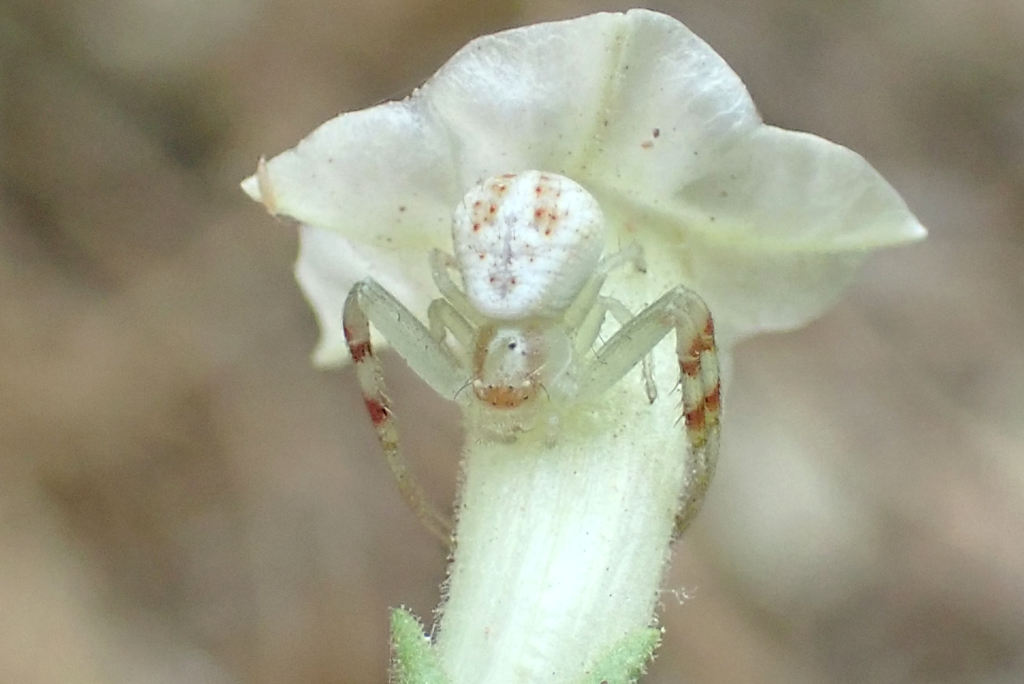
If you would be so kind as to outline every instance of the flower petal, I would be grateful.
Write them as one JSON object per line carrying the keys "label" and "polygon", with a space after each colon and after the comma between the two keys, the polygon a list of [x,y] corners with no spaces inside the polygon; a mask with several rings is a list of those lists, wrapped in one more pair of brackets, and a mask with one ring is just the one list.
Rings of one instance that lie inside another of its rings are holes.
{"label": "flower petal", "polygon": [[601,125],[588,160],[584,176],[596,185],[616,193],[624,193],[643,204],[656,205],[695,178],[701,177],[709,159],[761,125],[761,120],[745,86],[725,61],[706,43],[672,17],[645,10],[632,10],[625,15],[622,52],[614,71],[606,76],[608,95]]}
{"label": "flower petal", "polygon": [[727,152],[707,161],[703,177],[681,188],[674,197],[673,208],[698,231],[713,241],[769,250],[788,249],[810,251],[863,250],[905,243],[925,237],[926,232],[897,193],[862,157],[851,150],[810,134],[763,125]]}
{"label": "flower petal", "polygon": [[813,136],[762,125],[744,85],[716,53],[675,19],[643,9],[623,14],[602,14],[517,29],[473,40],[407,100],[343,115],[323,125],[296,147],[268,162],[260,184],[254,176],[243,183],[244,190],[273,209],[307,224],[338,231],[345,239],[328,247],[329,238],[305,230],[297,273],[320,317],[325,336],[316,355],[320,363],[343,358],[338,311],[350,284],[367,274],[382,281],[421,316],[432,288],[425,259],[430,247],[450,248],[448,229],[452,210],[470,186],[491,175],[535,168],[565,174],[591,189],[619,231],[610,248],[636,240],[646,247],[648,275],[613,273],[608,291],[636,309],[675,284],[686,283],[708,300],[725,345],[755,332],[797,327],[823,312],[851,280],[867,249],[919,239],[925,232],[893,189],[858,154]]}
{"label": "flower petal", "polygon": [[603,117],[604,99],[617,62],[623,19],[622,14],[596,14],[572,20],[534,25],[476,38],[459,51],[423,86],[422,94],[448,126],[459,163],[462,184],[467,188],[486,177],[536,168],[573,177],[578,175],[579,157]]}
{"label": "flower petal", "polygon": [[692,260],[689,282],[691,287],[701,295],[715,316],[717,340],[720,346],[728,348],[745,338],[758,333],[793,329],[804,325],[822,314],[836,303],[855,277],[868,254],[864,252],[809,253],[784,251],[768,254],[761,251],[722,247],[712,243],[699,248],[700,258]]}
{"label": "flower petal", "polygon": [[864,159],[847,148],[808,134],[764,126],[714,162],[705,177],[680,189],[672,206],[683,228],[688,252],[694,254],[687,266],[687,282],[703,295],[720,320],[726,344],[753,333],[794,328],[807,323],[833,305],[871,249],[905,243],[924,238],[926,232],[897,193]]}
{"label": "flower petal", "polygon": [[[263,189],[256,175],[245,180],[241,186],[253,198],[302,223],[337,231],[346,237],[384,250],[398,244],[407,249],[417,247],[423,251],[448,244],[451,212],[465,191],[456,180],[454,160],[445,130],[424,110],[421,98],[413,97],[342,115],[320,126],[293,148],[268,161]],[[261,198],[263,192],[272,193],[272,197]]]}
{"label": "flower petal", "polygon": [[715,316],[720,343],[727,346],[751,334],[798,327],[818,316],[835,303],[871,249],[922,239],[926,233],[895,190],[858,154],[815,136],[761,125],[706,162],[703,176],[650,203],[629,193],[605,193],[604,209],[620,230],[620,241],[638,240],[648,255],[648,274],[643,281],[611,282],[617,297],[629,299],[628,291],[643,293],[643,301],[650,301],[675,278],[701,294]]}
{"label": "flower petal", "polygon": [[[488,176],[537,168],[566,175],[586,185],[615,185],[618,178],[628,177],[631,188],[642,189],[644,197],[653,197],[693,176],[693,150],[711,151],[736,130],[746,130],[759,124],[756,110],[739,78],[713,50],[675,19],[649,10],[632,10],[625,14],[597,14],[567,21],[535,25],[479,38],[466,45],[424,86],[422,93],[450,129],[464,188]],[[648,145],[656,129],[659,141]]]}
{"label": "flower petal", "polygon": [[[343,331],[342,320],[343,306],[348,293],[354,283],[364,278],[372,276],[421,318],[425,319],[432,292],[417,284],[431,281],[426,257],[416,251],[412,254],[407,250],[384,250],[351,241],[339,233],[312,226],[302,226],[300,232],[300,249],[295,268],[296,277],[320,324],[321,336],[313,355],[314,363],[324,367],[347,363],[350,358]],[[374,339],[378,346],[386,346],[386,340]]]}

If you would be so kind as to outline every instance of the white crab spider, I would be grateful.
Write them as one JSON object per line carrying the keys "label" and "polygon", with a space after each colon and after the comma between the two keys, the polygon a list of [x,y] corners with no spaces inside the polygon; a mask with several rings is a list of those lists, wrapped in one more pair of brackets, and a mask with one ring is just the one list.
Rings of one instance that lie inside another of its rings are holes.
{"label": "white crab spider", "polygon": [[[370,345],[370,324],[376,327],[421,378],[443,397],[459,399],[482,439],[510,440],[542,423],[552,430],[560,409],[595,397],[615,385],[628,371],[642,361],[648,397],[653,403],[656,393],[647,360],[655,344],[675,329],[682,395],[682,413],[690,447],[687,486],[675,521],[678,535],[695,516],[714,470],[718,448],[720,388],[712,319],[705,303],[693,292],[679,285],[634,317],[622,302],[600,295],[608,271],[629,261],[642,268],[642,259],[637,247],[602,258],[605,239],[604,218],[595,199],[576,182],[556,174],[528,171],[487,179],[470,190],[455,211],[453,221],[454,257],[435,250],[431,255],[432,276],[442,296],[428,308],[429,329],[374,279],[357,282],[346,299],[343,316],[344,332],[368,410],[401,493],[431,532],[450,542],[450,522],[426,501],[400,456],[397,432],[386,393],[381,366]],[[621,325],[607,342],[592,350],[608,313]],[[452,269],[461,273],[462,290],[449,277]]]}

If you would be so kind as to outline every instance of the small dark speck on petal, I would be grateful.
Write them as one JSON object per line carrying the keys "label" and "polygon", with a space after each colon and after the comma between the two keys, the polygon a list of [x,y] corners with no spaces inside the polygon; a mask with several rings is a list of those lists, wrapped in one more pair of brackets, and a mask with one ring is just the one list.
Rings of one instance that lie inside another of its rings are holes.
{"label": "small dark speck on petal", "polygon": [[401,212],[405,212],[407,209],[408,208],[404,205],[400,205],[397,209]]}

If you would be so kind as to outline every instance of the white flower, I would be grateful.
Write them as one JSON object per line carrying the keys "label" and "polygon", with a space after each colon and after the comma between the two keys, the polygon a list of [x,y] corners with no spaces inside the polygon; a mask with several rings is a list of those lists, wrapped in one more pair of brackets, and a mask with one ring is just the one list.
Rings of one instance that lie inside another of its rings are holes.
{"label": "white flower", "polygon": [[[592,192],[613,221],[620,246],[637,239],[645,248],[652,274],[643,292],[615,293],[632,305],[650,301],[672,285],[682,283],[699,292],[715,314],[720,341],[727,344],[752,333],[796,327],[814,318],[834,302],[870,249],[916,240],[926,234],[895,191],[857,153],[814,136],[763,125],[742,82],[713,50],[676,20],[644,9],[521,28],[473,40],[409,98],[337,117],[267,164],[279,212],[304,224],[297,274],[320,319],[323,336],[315,358],[327,364],[347,357],[340,327],[341,304],[351,284],[371,273],[421,316],[435,294],[424,255],[434,246],[449,250],[451,213],[467,189],[482,178],[535,168],[569,176]],[[255,200],[261,197],[254,177],[242,186]]]}
{"label": "white flower", "polygon": [[[649,266],[646,275],[619,269],[605,289],[636,312],[675,285],[684,284],[704,297],[715,318],[720,347],[757,332],[798,327],[833,304],[870,250],[920,239],[926,234],[895,191],[857,153],[811,135],[764,126],[742,83],[717,54],[675,19],[643,9],[521,28],[473,40],[407,99],[340,116],[317,129],[294,148],[269,161],[261,176],[242,183],[247,194],[303,224],[297,276],[318,315],[323,333],[315,358],[326,365],[348,358],[341,327],[342,306],[351,284],[372,275],[423,319],[430,300],[437,296],[426,257],[432,247],[450,251],[451,212],[472,185],[490,176],[536,169],[568,176],[594,194],[610,222],[609,250],[639,241]],[[453,682],[564,681],[578,678],[618,640],[650,624],[669,542],[673,510],[686,477],[682,463],[687,447],[671,400],[647,406],[640,378],[632,376],[588,413],[568,416],[556,448],[526,437],[513,444],[486,445],[469,435],[456,560],[439,637],[441,663]],[[662,365],[657,378],[665,394],[675,381]],[[672,351],[658,349],[656,364]]]}

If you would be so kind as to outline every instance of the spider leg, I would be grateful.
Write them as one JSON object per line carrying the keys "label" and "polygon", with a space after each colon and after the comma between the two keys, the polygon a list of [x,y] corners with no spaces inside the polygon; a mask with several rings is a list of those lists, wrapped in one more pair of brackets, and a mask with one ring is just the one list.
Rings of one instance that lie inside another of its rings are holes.
{"label": "spider leg", "polygon": [[[592,276],[563,315],[563,322],[568,330],[577,330],[590,316],[595,304],[600,297],[600,293],[610,272],[628,263],[632,263],[639,272],[646,272],[646,264],[641,246],[637,243],[633,242],[625,248],[602,258]],[[591,341],[596,337],[596,331]],[[601,325],[598,321],[598,330]]]}
{"label": "spider leg", "polygon": [[[580,324],[575,334],[575,351],[581,356],[590,351],[598,337],[606,316],[610,313],[620,326],[624,326],[628,322],[633,319],[633,315],[628,308],[620,301],[611,297],[599,296],[590,311]],[[645,389],[649,402],[653,403],[657,397],[657,389],[653,377],[651,353],[649,353],[642,358],[642,372],[645,384]]]}
{"label": "spider leg", "polygon": [[468,356],[475,345],[476,329],[447,299],[434,299],[428,307],[428,318],[430,334],[437,343],[444,344],[449,331],[461,347],[462,363],[468,367]]}
{"label": "spider leg", "polygon": [[362,390],[365,404],[391,470],[401,494],[429,531],[447,544],[451,543],[451,521],[428,502],[401,454],[399,447],[398,433],[387,394],[381,364],[372,347],[370,336],[370,323],[382,333],[397,353],[403,357],[411,368],[437,392],[447,398],[452,398],[466,379],[466,374],[447,347],[433,339],[430,332],[407,308],[375,281],[368,279],[355,284],[346,299],[343,316],[344,333]]}
{"label": "spider leg", "polygon": [[470,302],[467,296],[455,283],[451,278],[450,271],[459,269],[459,265],[454,256],[439,249],[432,249],[429,258],[432,278],[443,298],[465,319],[475,325],[481,325],[484,321]]}
{"label": "spider leg", "polygon": [[671,331],[675,330],[682,399],[682,414],[690,448],[687,461],[687,483],[676,518],[675,533],[677,537],[686,529],[698,512],[715,469],[719,447],[720,381],[712,318],[704,302],[693,292],[681,286],[671,290],[636,316],[627,321],[598,352],[581,379],[578,392],[582,396],[592,396],[608,389],[617,382],[660,342]]}

